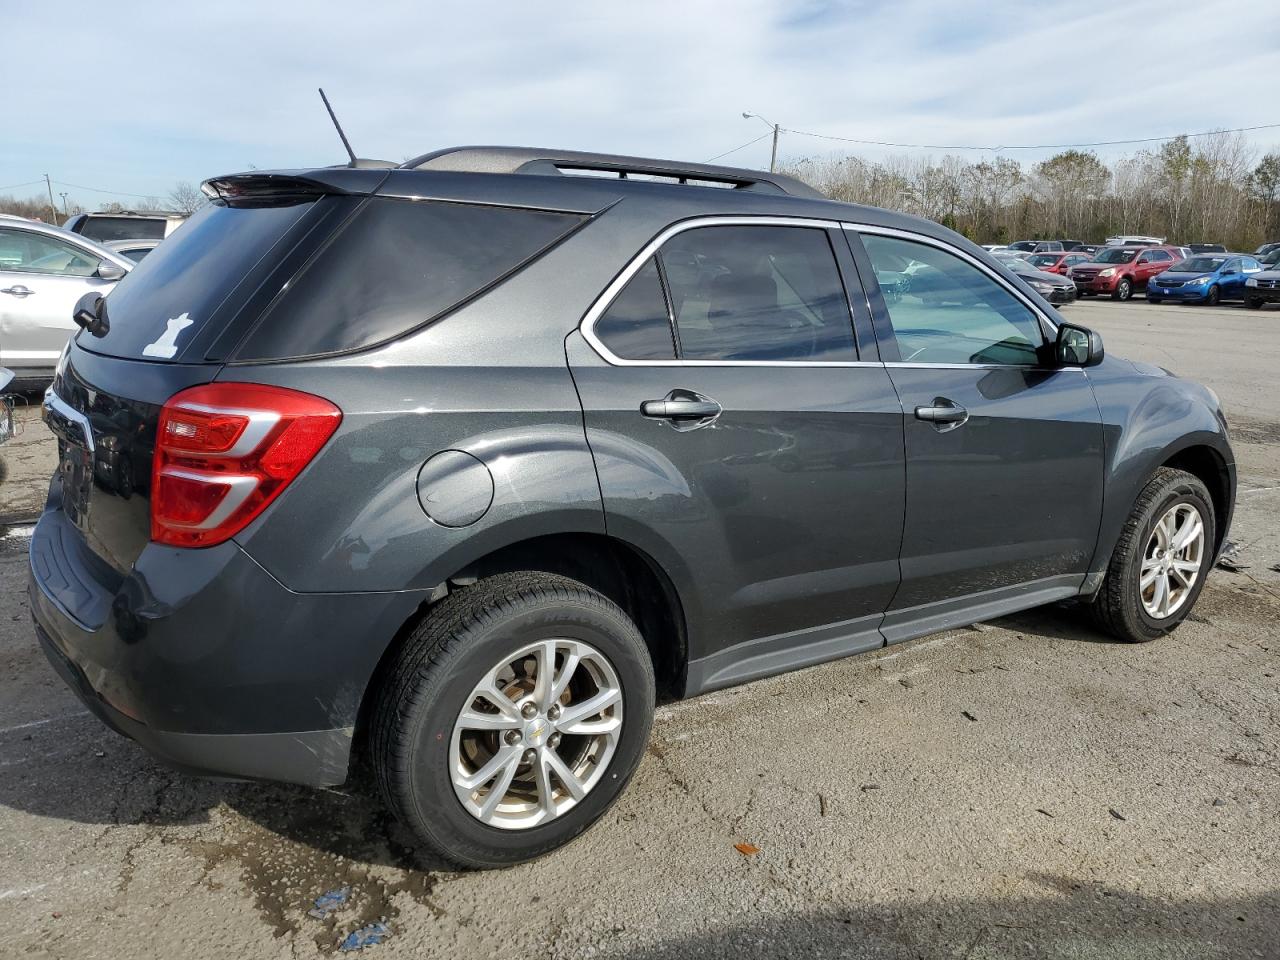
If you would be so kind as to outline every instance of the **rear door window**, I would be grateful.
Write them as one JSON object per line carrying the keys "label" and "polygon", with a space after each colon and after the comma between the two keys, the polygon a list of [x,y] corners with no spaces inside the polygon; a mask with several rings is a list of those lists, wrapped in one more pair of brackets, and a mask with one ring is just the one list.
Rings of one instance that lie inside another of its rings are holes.
{"label": "rear door window", "polygon": [[849,305],[826,229],[762,225],[697,227],[677,234],[659,251],[669,290],[682,360],[754,361],[856,361],[857,357]]}
{"label": "rear door window", "polygon": [[[311,261],[265,314],[236,353],[236,360],[268,360],[327,354],[368,347],[407,333],[453,309],[516,271],[582,223],[585,215],[520,208],[447,202],[372,198]],[[190,237],[190,225],[174,237]],[[170,238],[156,252],[174,242]]]}

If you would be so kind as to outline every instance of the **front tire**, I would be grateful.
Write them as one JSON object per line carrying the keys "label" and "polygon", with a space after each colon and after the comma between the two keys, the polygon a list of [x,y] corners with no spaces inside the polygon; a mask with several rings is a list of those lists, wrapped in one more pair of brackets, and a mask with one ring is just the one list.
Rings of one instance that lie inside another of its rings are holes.
{"label": "front tire", "polygon": [[453,593],[437,604],[408,637],[379,690],[371,727],[371,758],[384,800],[430,852],[463,869],[503,867],[539,857],[571,841],[593,824],[625,788],[647,745],[655,699],[654,671],[645,642],[633,623],[616,604],[577,581],[549,574],[527,572],[496,575]]}
{"label": "front tire", "polygon": [[1128,278],[1121,278],[1116,287],[1112,298],[1121,301],[1127,301],[1131,299],[1133,290],[1132,283]]}
{"label": "front tire", "polygon": [[1206,294],[1205,303],[1210,306],[1216,306],[1219,304],[1221,297],[1220,290],[1216,285],[1210,287]]}
{"label": "front tire", "polygon": [[1247,309],[1260,310],[1263,305],[1263,301],[1255,298],[1250,298],[1246,300]]}
{"label": "front tire", "polygon": [[1162,299],[1153,297],[1147,297],[1149,303],[1158,305],[1158,304],[1162,303]]}
{"label": "front tire", "polygon": [[1216,519],[1209,491],[1198,478],[1187,472],[1163,467],[1157,470],[1137,499],[1114,550],[1102,587],[1091,603],[1091,611],[1098,625],[1119,639],[1131,642],[1149,642],[1173,630],[1184,620],[1196,603],[1212,564],[1216,538]]}

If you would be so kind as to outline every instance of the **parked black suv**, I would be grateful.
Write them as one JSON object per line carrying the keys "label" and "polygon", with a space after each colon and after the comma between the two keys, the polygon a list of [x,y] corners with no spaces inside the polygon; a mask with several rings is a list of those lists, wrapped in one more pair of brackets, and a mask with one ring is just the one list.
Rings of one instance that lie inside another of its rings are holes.
{"label": "parked black suv", "polygon": [[536,857],[584,831],[621,792],[645,748],[655,699],[685,697],[1065,598],[1081,599],[1116,637],[1149,641],[1173,629],[1192,609],[1231,520],[1236,474],[1224,420],[1212,392],[1156,368],[1104,355],[1098,335],[1064,322],[1042,298],[973,243],[929,221],[831,201],[783,175],[631,158],[511,148],[470,148],[433,153],[392,169],[338,168],[225,176],[205,185],[215,200],[137,266],[105,300],[86,301],[43,408],[61,457],[31,548],[31,603],[41,642],[59,672],[104,721],[179,767],[225,776],[341,785],[359,749],[391,805],[426,845],[456,864],[491,867]]}

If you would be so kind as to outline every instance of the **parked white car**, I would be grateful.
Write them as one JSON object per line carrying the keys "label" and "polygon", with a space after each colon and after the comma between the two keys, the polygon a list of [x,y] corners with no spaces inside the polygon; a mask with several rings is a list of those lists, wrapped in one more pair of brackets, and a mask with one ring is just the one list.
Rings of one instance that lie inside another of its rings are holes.
{"label": "parked white car", "polygon": [[72,316],[74,306],[82,295],[93,290],[104,295],[134,266],[134,262],[81,236],[44,223],[7,217],[0,220],[0,366],[10,368],[22,383],[51,380],[60,353],[76,326]]}
{"label": "parked white car", "polygon": [[1149,246],[1162,245],[1165,243],[1165,238],[1139,235],[1120,235],[1105,238],[1105,246],[1112,246],[1151,245]]}

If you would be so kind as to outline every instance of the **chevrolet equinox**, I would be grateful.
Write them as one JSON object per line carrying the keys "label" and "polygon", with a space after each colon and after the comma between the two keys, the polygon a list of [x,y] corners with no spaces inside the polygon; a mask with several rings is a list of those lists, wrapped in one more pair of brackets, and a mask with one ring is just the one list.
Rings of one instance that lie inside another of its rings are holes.
{"label": "chevrolet equinox", "polygon": [[1059,600],[1075,599],[1118,639],[1148,642],[1172,631],[1194,607],[1231,520],[1237,476],[1225,421],[1213,392],[1154,367],[1106,355],[1097,333],[1063,321],[1043,298],[976,245],[931,221],[833,201],[788,176],[637,158],[518,148],[456,148],[393,164],[229,175],[205,183],[211,201],[104,297],[87,294],[43,405],[60,461],[30,548],[31,600],[40,643],[62,677],[104,722],[180,769],[225,777],[339,786],[355,762],[368,765],[386,801],[426,848],[458,866],[499,867],[550,852],[587,829],[621,793],[644,751],[655,705]]}

